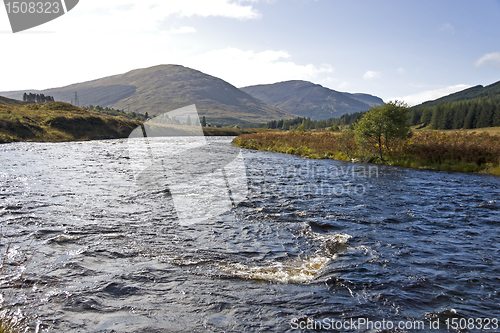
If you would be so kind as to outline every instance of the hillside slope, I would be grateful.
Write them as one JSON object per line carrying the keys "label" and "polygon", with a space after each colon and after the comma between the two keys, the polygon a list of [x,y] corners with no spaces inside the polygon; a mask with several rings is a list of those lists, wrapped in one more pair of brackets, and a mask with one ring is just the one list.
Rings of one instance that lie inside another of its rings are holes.
{"label": "hillside slope", "polygon": [[352,94],[339,92],[307,81],[294,80],[271,84],[250,86],[241,88],[240,89],[265,102],[301,117],[309,117],[316,120],[323,120],[331,118],[337,118],[344,114],[368,110],[373,105],[384,103],[380,98],[366,94]]}
{"label": "hillside slope", "polygon": [[67,103],[55,102],[40,104],[33,103],[29,104],[2,97],[0,97],[0,143],[14,142],[18,141],[51,142],[98,139],[125,138],[141,123],[137,121],[133,121],[120,117],[107,116],[84,110]]}
{"label": "hillside slope", "polygon": [[351,93],[343,92],[343,94],[353,99],[364,103],[370,106],[370,107],[374,105],[380,105],[384,104],[384,101],[380,98],[379,97],[368,94],[362,93]]}
{"label": "hillside slope", "polygon": [[487,86],[478,85],[455,93],[445,96],[435,100],[427,101],[415,107],[424,106],[431,106],[439,104],[441,102],[447,103],[448,102],[453,102],[473,99],[492,95],[496,95],[500,94],[500,81]]}
{"label": "hillside slope", "polygon": [[189,68],[177,65],[160,65],[153,67],[133,70],[124,74],[112,76],[59,88],[50,89],[39,91],[20,91],[0,93],[2,95],[13,98],[22,99],[23,92],[43,93],[51,96],[60,101],[70,102],[77,91],[80,106],[97,105],[130,111],[153,115],[159,114],[189,105],[195,104],[201,117],[206,116],[208,122],[225,125],[249,122],[263,122],[276,119],[293,119],[294,115],[267,104],[253,97],[220,79]]}
{"label": "hillside slope", "polygon": [[23,102],[15,99],[8,98],[1,96],[0,97],[0,105],[22,105],[27,104]]}

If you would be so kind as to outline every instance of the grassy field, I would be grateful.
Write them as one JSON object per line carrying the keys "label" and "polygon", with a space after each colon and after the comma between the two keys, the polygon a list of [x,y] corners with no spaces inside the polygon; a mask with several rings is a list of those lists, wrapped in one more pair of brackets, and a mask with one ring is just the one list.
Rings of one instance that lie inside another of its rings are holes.
{"label": "grassy field", "polygon": [[333,133],[329,132],[301,133],[296,131],[246,134],[238,136],[233,142],[244,148],[298,155],[309,158],[327,158],[348,161],[356,161],[437,170],[445,170],[465,172],[482,172],[500,175],[500,135],[497,134],[500,129],[491,129],[468,131],[461,130],[449,131],[414,131],[412,138],[396,142],[391,153],[382,160],[378,158],[375,150],[370,151],[357,146],[352,132]]}
{"label": "grassy field", "polygon": [[271,133],[269,132],[277,133],[281,133],[278,131],[273,129],[253,128],[247,129],[243,129],[228,127],[204,127],[203,130],[205,136],[238,136],[243,134],[260,133]]}
{"label": "grassy field", "polygon": [[141,124],[137,121],[132,121],[124,118],[108,116],[84,110],[67,103],[55,102],[42,104],[26,103],[5,99],[1,99],[0,104],[0,143],[23,141],[44,142],[52,142],[99,139],[118,138],[127,137],[133,129]]}
{"label": "grassy field", "polygon": [[487,133],[493,135],[500,135],[500,127],[489,127],[485,128],[468,129],[456,130],[441,130],[438,132],[448,133],[455,132],[459,132],[461,131],[469,133]]}

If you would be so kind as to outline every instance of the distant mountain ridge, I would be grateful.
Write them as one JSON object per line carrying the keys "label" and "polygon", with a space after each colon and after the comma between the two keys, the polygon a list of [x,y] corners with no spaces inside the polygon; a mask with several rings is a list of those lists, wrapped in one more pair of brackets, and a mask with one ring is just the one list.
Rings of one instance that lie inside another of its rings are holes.
{"label": "distant mountain ridge", "polygon": [[347,113],[351,113],[368,110],[371,106],[383,104],[383,100],[378,97],[367,94],[355,94],[339,92],[308,81],[292,80],[271,84],[257,85],[240,88],[243,91],[269,104],[301,117],[309,117],[316,120],[323,120],[331,118],[337,118]]}
{"label": "distant mountain ridge", "polygon": [[384,101],[380,98],[379,97],[364,93],[351,93],[343,92],[343,94],[351,98],[359,101],[371,106],[384,104]]}
{"label": "distant mountain ridge", "polygon": [[43,90],[39,91],[29,90],[6,92],[0,92],[0,95],[11,98],[22,99],[23,92],[41,93],[52,96],[58,101],[69,102],[74,99],[75,92],[78,92],[79,106],[97,105],[138,112],[144,114],[155,115],[174,110],[188,105],[195,104],[200,116],[206,116],[208,122],[224,125],[264,122],[272,120],[294,118],[295,115],[265,103],[222,80],[193,69],[178,65],[161,65],[147,68],[133,70],[126,73],[62,87]]}
{"label": "distant mountain ridge", "polygon": [[452,102],[466,100],[500,94],[500,81],[486,86],[478,85],[446,96],[434,100],[428,101],[414,107],[425,106],[431,106],[439,104],[441,102]]}

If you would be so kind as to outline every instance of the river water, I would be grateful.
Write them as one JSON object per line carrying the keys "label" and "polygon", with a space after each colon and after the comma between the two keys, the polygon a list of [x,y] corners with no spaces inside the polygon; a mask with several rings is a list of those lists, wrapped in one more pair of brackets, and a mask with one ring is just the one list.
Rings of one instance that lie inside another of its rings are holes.
{"label": "river water", "polygon": [[[63,143],[17,143],[0,145],[0,194],[1,252],[5,253],[0,288],[3,303],[29,317],[31,328],[40,332],[275,332],[326,331],[333,326],[335,332],[384,332],[437,332],[500,331],[494,320],[500,317],[500,178],[484,175],[425,171],[327,160],[309,160],[289,155],[243,150],[248,186],[248,197],[226,214],[188,225],[179,223],[169,192],[136,186],[126,140]],[[231,138],[211,138],[229,150]]]}

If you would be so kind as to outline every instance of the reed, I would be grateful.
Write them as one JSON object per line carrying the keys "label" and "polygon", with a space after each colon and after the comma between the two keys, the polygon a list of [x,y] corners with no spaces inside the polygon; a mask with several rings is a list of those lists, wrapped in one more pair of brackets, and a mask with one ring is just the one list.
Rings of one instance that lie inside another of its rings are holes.
{"label": "reed", "polygon": [[277,152],[298,155],[309,158],[327,158],[345,160],[352,160],[400,166],[439,170],[448,170],[466,172],[486,172],[500,176],[500,135],[462,131],[446,132],[414,132],[410,139],[396,141],[389,151],[389,155],[382,160],[376,157],[376,152],[356,144],[354,134],[348,131],[340,133],[317,133],[290,131],[283,133],[257,133],[240,135],[233,142],[243,148]]}

